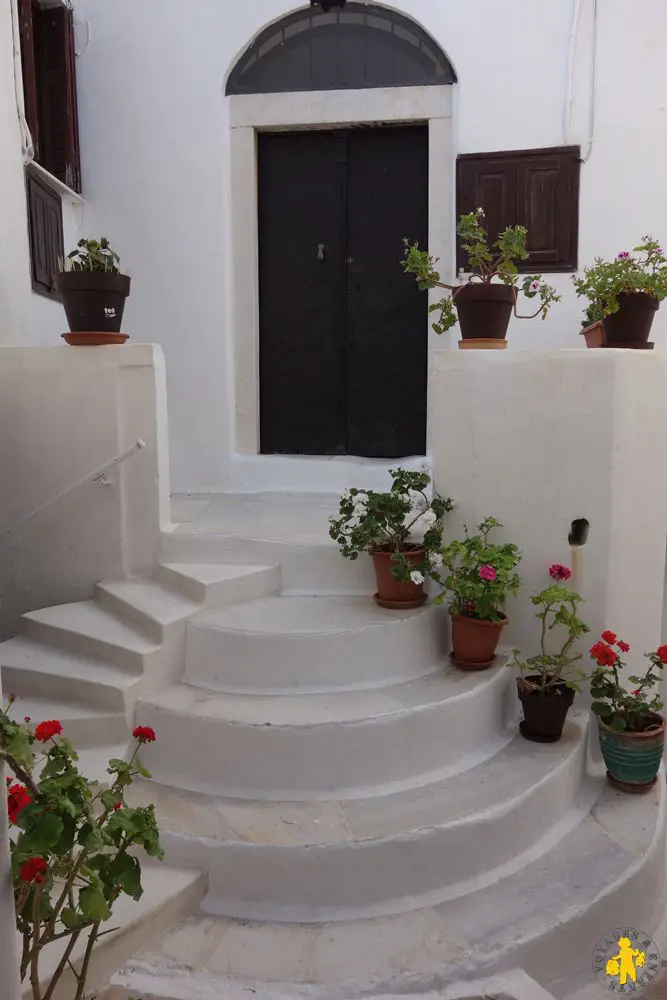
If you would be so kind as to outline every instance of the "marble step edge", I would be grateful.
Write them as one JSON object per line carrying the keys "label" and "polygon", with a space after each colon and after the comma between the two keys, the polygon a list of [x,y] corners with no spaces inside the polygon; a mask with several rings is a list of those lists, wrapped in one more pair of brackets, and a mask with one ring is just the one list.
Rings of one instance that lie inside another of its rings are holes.
{"label": "marble step edge", "polygon": [[[215,698],[222,717],[211,717],[210,707],[197,712],[192,709],[194,693],[180,685],[138,702],[137,722],[152,726],[160,736],[157,743],[144,748],[143,760],[158,783],[231,798],[277,800],[368,797],[402,787],[428,783],[429,777],[459,771],[513,737],[508,728],[511,713],[516,718],[517,708],[506,666],[498,667],[457,697],[444,679],[423,678],[400,686],[401,705],[387,689],[367,693],[364,708],[359,714],[354,695],[343,700],[349,714],[330,711],[331,701],[314,694],[301,697],[296,705],[292,697],[246,698],[233,709],[230,698]],[[308,711],[308,722],[299,718],[296,709]],[[240,720],[240,707],[251,714]],[[181,750],[186,744],[191,750],[186,757]],[[284,725],[286,710],[292,721]],[[286,708],[278,703],[292,701]],[[431,697],[433,686],[440,690]],[[340,705],[340,695],[333,704]]]}
{"label": "marble step edge", "polygon": [[[467,803],[468,809],[459,816],[449,802],[466,779],[443,783],[441,810],[431,809],[426,816],[414,816],[416,797],[413,793],[397,794],[391,807],[376,798],[363,804],[358,828],[348,819],[349,839],[341,839],[346,826],[338,828],[339,839],[323,842],[307,834],[289,844],[262,839],[262,813],[255,828],[250,820],[247,831],[252,840],[203,836],[194,831],[174,831],[156,802],[163,830],[163,842],[171,864],[198,867],[209,872],[210,895],[225,897],[224,915],[258,920],[279,919],[278,911],[291,921],[333,919],[338,911],[354,912],[355,917],[401,911],[416,898],[459,886],[476,875],[482,855],[490,879],[495,871],[504,874],[509,863],[541,841],[582,798],[585,805],[596,786],[585,783],[586,735],[585,719],[571,725],[570,751],[547,769],[544,760],[515,785],[514,794],[486,805],[482,794]],[[484,763],[467,774],[474,783],[489,767]],[[438,789],[429,786],[421,790],[424,797],[438,798]],[[355,803],[347,803],[348,816],[355,816]],[[300,813],[281,807],[293,820]],[[501,765],[511,766],[514,752]],[[270,812],[281,814],[280,804]],[[150,789],[144,791],[150,801]]]}

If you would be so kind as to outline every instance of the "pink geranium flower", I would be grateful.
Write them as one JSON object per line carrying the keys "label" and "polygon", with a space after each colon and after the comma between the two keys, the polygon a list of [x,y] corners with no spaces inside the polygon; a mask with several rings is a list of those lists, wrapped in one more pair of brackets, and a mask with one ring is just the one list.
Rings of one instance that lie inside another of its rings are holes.
{"label": "pink geranium flower", "polygon": [[567,567],[561,564],[553,564],[549,569],[549,574],[554,580],[563,581],[569,580],[571,578],[572,574],[571,570]]}
{"label": "pink geranium flower", "polygon": [[490,582],[497,580],[497,573],[493,566],[489,565],[482,565],[479,570],[479,576],[482,580]]}

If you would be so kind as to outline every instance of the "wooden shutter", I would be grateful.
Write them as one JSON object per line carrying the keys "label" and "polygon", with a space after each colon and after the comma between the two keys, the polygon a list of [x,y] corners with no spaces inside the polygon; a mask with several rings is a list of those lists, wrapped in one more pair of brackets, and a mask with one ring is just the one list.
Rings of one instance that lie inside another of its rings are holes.
{"label": "wooden shutter", "polygon": [[33,144],[35,159],[39,160],[39,129],[38,94],[33,15],[33,0],[18,0],[18,12],[25,113]]}
{"label": "wooden shutter", "polygon": [[61,197],[28,168],[26,172],[26,187],[28,210],[30,247],[32,274],[32,286],[35,291],[57,298],[56,278],[64,252]]}
{"label": "wooden shutter", "polygon": [[[578,249],[580,148],[574,147],[463,155],[457,160],[457,216],[473,211],[478,207],[484,208],[490,237],[494,240],[506,226],[523,225],[528,229],[528,247],[531,252],[531,259],[519,265],[519,270],[528,273],[573,271],[577,269]],[[459,244],[457,252],[457,265],[459,269],[466,266],[467,262]]]}
{"label": "wooden shutter", "polygon": [[73,15],[70,9],[62,5],[40,10],[34,19],[36,47],[39,114],[41,129],[39,162],[51,173],[75,191],[81,191],[81,185],[75,67]]}

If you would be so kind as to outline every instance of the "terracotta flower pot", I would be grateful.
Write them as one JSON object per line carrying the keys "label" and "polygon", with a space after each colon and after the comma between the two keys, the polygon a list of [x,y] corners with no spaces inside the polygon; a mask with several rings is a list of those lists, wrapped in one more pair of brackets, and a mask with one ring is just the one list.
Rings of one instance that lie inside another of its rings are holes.
{"label": "terracotta flower pot", "polygon": [[[411,581],[405,582],[397,579],[391,572],[394,553],[390,551],[375,550],[372,554],[377,583],[377,592],[375,596],[375,601],[379,606],[391,609],[408,609],[420,607],[426,602],[427,596],[423,584],[416,584]],[[421,545],[405,548],[402,553],[410,563],[417,567],[423,562],[425,550]]]}
{"label": "terracotta flower pot", "polygon": [[605,337],[604,342],[606,347],[620,347],[631,348],[638,347],[646,349],[653,322],[660,303],[653,295],[641,293],[622,293],[618,295],[619,311],[604,318]]}
{"label": "terracotta flower pot", "polygon": [[516,291],[510,286],[499,283],[468,283],[459,287],[453,294],[453,300],[458,314],[462,341],[475,340],[482,341],[487,340],[504,341],[514,306]]}
{"label": "terracotta flower pot", "polygon": [[663,755],[667,721],[657,713],[654,717],[657,728],[651,731],[635,733],[614,731],[600,718],[598,718],[598,729],[600,745],[610,782],[622,790],[629,792],[644,792],[654,786],[657,780],[657,775]]}
{"label": "terracotta flower pot", "polygon": [[587,348],[600,348],[604,346],[604,326],[602,321],[598,321],[583,328],[580,332],[585,338]]}
{"label": "terracotta flower pot", "polygon": [[[548,693],[541,693],[527,689],[518,678],[517,683],[518,696],[524,713],[524,719],[520,724],[521,734],[530,741],[541,743],[553,743],[560,741],[567,714],[574,700],[574,691],[563,683],[548,688]],[[539,680],[538,675],[529,675],[525,680],[535,682]]]}
{"label": "terracotta flower pot", "polygon": [[507,346],[507,340],[495,339],[486,339],[476,338],[474,339],[462,340],[458,342],[459,349],[464,350],[484,349],[487,350],[504,350]]}
{"label": "terracotta flower pot", "polygon": [[508,623],[507,617],[495,622],[476,619],[465,615],[451,613],[452,627],[452,640],[453,650],[451,656],[452,661],[461,668],[467,670],[483,670],[492,666],[502,630]]}

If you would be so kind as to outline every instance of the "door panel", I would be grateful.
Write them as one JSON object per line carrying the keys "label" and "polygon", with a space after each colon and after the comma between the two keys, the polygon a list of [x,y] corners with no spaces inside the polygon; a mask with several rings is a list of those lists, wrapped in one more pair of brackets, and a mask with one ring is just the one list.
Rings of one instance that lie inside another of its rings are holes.
{"label": "door panel", "polygon": [[350,454],[382,458],[396,458],[426,453],[427,355],[427,295],[419,290],[413,277],[404,273],[400,265],[404,237],[428,245],[428,127],[412,127],[367,129],[352,133],[348,147],[347,204],[347,449]]}
{"label": "door panel", "polygon": [[386,459],[426,453],[427,297],[400,268],[404,237],[427,244],[428,204],[428,130],[426,126],[259,135],[260,419],[262,453],[292,454],[349,454]]}
{"label": "door panel", "polygon": [[[344,415],[342,405],[342,354],[341,347],[342,297],[339,168],[336,157],[337,144],[331,132],[264,134],[258,135],[260,332],[260,436],[262,453],[325,455],[344,450]],[[322,244],[324,260],[318,259],[318,245]]]}

